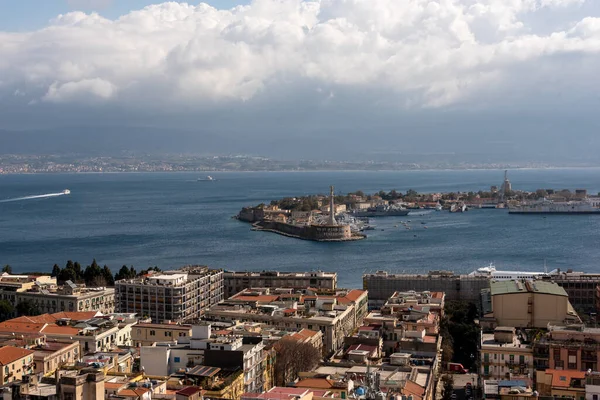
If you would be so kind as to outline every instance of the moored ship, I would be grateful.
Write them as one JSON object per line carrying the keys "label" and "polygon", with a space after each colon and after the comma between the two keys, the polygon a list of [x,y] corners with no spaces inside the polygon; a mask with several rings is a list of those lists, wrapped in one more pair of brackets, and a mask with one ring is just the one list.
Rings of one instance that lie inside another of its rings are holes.
{"label": "moored ship", "polygon": [[560,202],[544,199],[538,201],[522,203],[517,205],[509,206],[509,214],[600,214],[600,198],[587,198],[583,200]]}
{"label": "moored ship", "polygon": [[349,215],[356,217],[375,217],[398,216],[407,216],[411,210],[396,206],[382,205],[377,205],[379,206],[369,208],[365,210],[353,210]]}

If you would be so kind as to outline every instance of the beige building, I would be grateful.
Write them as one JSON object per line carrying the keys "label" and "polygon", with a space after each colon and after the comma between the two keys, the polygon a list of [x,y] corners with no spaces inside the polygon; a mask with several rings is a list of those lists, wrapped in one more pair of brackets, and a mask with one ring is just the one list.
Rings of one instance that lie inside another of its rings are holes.
{"label": "beige building", "polygon": [[150,346],[157,342],[190,340],[189,339],[192,333],[192,325],[170,324],[137,323],[132,329],[132,339],[133,345],[137,347],[144,346]]}
{"label": "beige building", "polygon": [[39,309],[40,313],[54,313],[64,311],[70,312],[93,311],[98,311],[106,314],[114,312],[115,302],[115,291],[111,288],[88,288],[83,285],[76,285],[69,281],[62,287],[57,287],[56,278],[48,276],[22,275],[10,275],[5,273],[0,276],[0,299],[8,301],[15,307],[21,302],[30,301]]}
{"label": "beige building", "polygon": [[252,288],[287,288],[304,289],[309,287],[321,290],[335,290],[337,286],[337,273],[333,272],[313,271],[315,272],[290,272],[268,271],[256,272],[243,271],[239,272],[223,272],[225,298],[229,298],[245,289]]}
{"label": "beige building", "polygon": [[57,387],[57,394],[59,399],[70,400],[93,400],[105,398],[105,390],[104,373],[94,369],[85,369],[76,371],[61,371],[57,373],[59,380],[59,384]]}
{"label": "beige building", "polygon": [[337,351],[344,344],[344,337],[349,335],[361,324],[367,313],[368,300],[366,291],[360,290],[339,291],[331,295],[309,295],[282,288],[273,290],[266,288],[253,288],[241,292],[226,301],[211,308],[206,314],[207,318],[217,321],[232,321],[262,323],[282,330],[297,331],[304,329],[321,331],[323,336],[324,350],[327,354]]}
{"label": "beige building", "polygon": [[27,375],[33,373],[33,358],[34,352],[26,349],[10,346],[3,346],[0,350],[0,383],[5,384],[22,379],[23,375]]}
{"label": "beige building", "polygon": [[565,324],[581,322],[577,314],[569,302],[567,294],[563,288],[554,283],[543,281],[531,281],[510,280],[506,281],[491,281],[490,288],[492,307],[492,315],[485,315],[486,319],[493,320],[495,326],[504,326],[522,328],[545,328],[550,324]]}
{"label": "beige building", "polygon": [[153,322],[160,323],[166,321],[181,322],[200,319],[207,309],[223,300],[223,271],[210,269],[202,266],[189,266],[173,271],[168,271],[158,274],[153,274],[133,279],[122,280],[115,282],[116,292],[116,306],[119,313],[136,313],[140,316],[151,318]]}
{"label": "beige building", "polygon": [[483,378],[501,380],[505,379],[510,380],[524,380],[530,383],[534,376],[534,368],[533,351],[531,346],[522,342],[514,327],[499,327],[495,329],[493,334],[486,333],[482,333],[481,338],[480,354],[481,360],[481,374]]}

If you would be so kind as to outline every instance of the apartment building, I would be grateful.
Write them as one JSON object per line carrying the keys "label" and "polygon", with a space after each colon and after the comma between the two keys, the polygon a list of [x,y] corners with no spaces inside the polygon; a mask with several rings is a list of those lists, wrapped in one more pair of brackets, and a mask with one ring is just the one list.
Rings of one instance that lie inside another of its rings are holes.
{"label": "apartment building", "polygon": [[331,295],[307,295],[300,291],[286,288],[273,289],[265,288],[254,288],[245,290],[223,302],[211,308],[206,314],[207,319],[231,322],[235,321],[260,323],[283,330],[298,331],[304,329],[321,331],[326,354],[334,352],[343,345],[345,336],[349,335],[361,324],[368,311],[367,306],[368,300],[366,291],[358,290],[339,291]]}
{"label": "apartment building", "polygon": [[394,292],[381,308],[382,313],[387,314],[393,314],[407,309],[426,310],[435,313],[439,316],[443,316],[445,301],[445,294],[442,292],[433,292],[429,291],[417,292],[412,290],[405,292]]}
{"label": "apartment building", "polygon": [[114,346],[127,345],[131,342],[126,332],[131,329],[128,325],[124,327],[114,320],[99,316],[97,312],[65,313],[45,314],[29,317],[19,317],[0,323],[0,334],[13,333],[26,336],[31,335],[45,335],[48,339],[67,340],[74,340],[80,342],[82,354],[111,350]]}
{"label": "apartment building", "polygon": [[97,311],[107,314],[114,312],[115,303],[114,288],[88,288],[83,285],[77,285],[68,280],[64,286],[57,286],[56,278],[48,276],[24,275],[12,275],[5,273],[0,276],[0,299],[8,301],[15,307],[20,303],[28,301],[34,304],[41,313],[54,313],[62,311],[72,312]]}
{"label": "apartment building", "polygon": [[337,273],[320,271],[312,272],[287,272],[271,271],[253,272],[249,271],[231,272],[228,271],[223,273],[225,298],[229,298],[245,289],[256,287],[273,288],[293,288],[297,289],[314,288],[321,290],[335,290],[337,287]]}
{"label": "apartment building", "polygon": [[568,326],[560,325],[550,325],[547,332],[533,342],[534,357],[536,370],[541,371],[548,369],[554,369],[584,371],[589,370],[598,371],[598,361],[600,357],[600,328],[588,328],[581,324]]}
{"label": "apartment building", "polygon": [[150,346],[156,342],[175,341],[175,340],[180,341],[190,338],[192,333],[192,325],[178,324],[172,323],[168,324],[138,323],[132,328],[132,342],[135,347],[146,346]]}
{"label": "apartment building", "polygon": [[486,379],[502,380],[504,379],[513,380],[515,379],[522,380],[531,384],[534,374],[534,363],[532,346],[524,342],[514,327],[497,327],[493,334],[487,333],[482,333],[480,346],[481,368],[480,374]]}
{"label": "apartment building", "polygon": [[116,296],[116,306],[121,313],[136,313],[141,316],[151,318],[153,322],[160,323],[167,321],[180,322],[198,320],[202,317],[207,309],[223,300],[223,271],[210,269],[202,266],[188,266],[177,270],[154,274],[132,279],[123,280],[115,282]]}
{"label": "apartment building", "polygon": [[594,311],[595,299],[595,292],[596,288],[600,283],[600,273],[589,273],[577,272],[572,270],[568,270],[564,272],[558,272],[551,275],[550,279],[564,289],[568,295],[572,305],[579,310],[587,312]]}
{"label": "apartment building", "polygon": [[553,399],[560,398],[579,400],[585,400],[586,392],[586,371],[570,371],[562,370],[548,369],[537,374],[536,388],[538,392],[539,396],[552,396]]}
{"label": "apartment building", "polygon": [[33,359],[34,351],[22,348],[10,346],[3,346],[0,350],[0,382],[3,384],[19,380],[25,375],[31,374],[33,371]]}
{"label": "apartment building", "polygon": [[522,328],[545,328],[550,324],[558,324],[581,323],[580,319],[570,303],[568,296],[564,289],[555,283],[542,281],[505,280],[507,281],[494,281],[490,283],[492,315],[485,315],[485,319],[492,321],[492,326],[504,326]]}
{"label": "apartment building", "polygon": [[263,379],[263,354],[264,346],[261,338],[232,336],[212,338],[212,328],[210,324],[192,326],[192,337],[175,342],[161,342],[151,346],[141,346],[140,351],[141,364],[148,375],[159,376],[167,376],[178,371],[184,371],[191,366],[213,367],[217,370],[243,371],[244,377],[244,392],[261,392],[265,383]]}

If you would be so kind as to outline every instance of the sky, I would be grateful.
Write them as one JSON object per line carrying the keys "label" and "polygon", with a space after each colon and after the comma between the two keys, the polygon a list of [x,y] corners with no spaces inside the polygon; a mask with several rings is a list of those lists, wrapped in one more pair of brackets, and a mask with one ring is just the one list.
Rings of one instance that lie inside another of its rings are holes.
{"label": "sky", "polygon": [[175,131],[192,132],[198,140],[185,143],[186,150],[195,151],[216,136],[224,140],[220,151],[227,152],[227,143],[269,156],[336,157],[388,154],[454,152],[469,154],[491,153],[524,159],[540,157],[600,160],[600,119],[600,2],[593,0],[267,0],[246,1],[218,0],[186,3],[133,0],[0,0],[0,128],[15,135],[24,130],[47,130],[47,136],[61,129],[79,129],[82,142],[102,140],[102,133],[85,133],[99,127],[126,132],[128,127],[146,127],[164,131],[165,144],[176,139]]}

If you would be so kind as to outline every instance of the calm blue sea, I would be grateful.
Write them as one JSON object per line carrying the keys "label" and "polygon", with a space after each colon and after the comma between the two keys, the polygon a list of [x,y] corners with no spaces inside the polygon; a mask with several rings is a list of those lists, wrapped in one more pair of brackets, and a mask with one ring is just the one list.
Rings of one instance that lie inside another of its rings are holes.
{"label": "calm blue sea", "polygon": [[[54,263],[65,264],[69,258],[88,265],[93,258],[115,270],[124,264],[142,268],[157,265],[164,269],[190,264],[203,264],[235,270],[319,270],[338,271],[340,285],[360,287],[362,273],[380,269],[411,272],[442,268],[466,272],[493,262],[499,267],[521,270],[543,270],[544,260],[550,268],[598,271],[600,263],[600,215],[556,216],[510,215],[504,210],[473,210],[463,214],[440,212],[377,220],[377,230],[369,232],[368,240],[345,243],[320,243],[296,240],[270,233],[250,231],[250,226],[230,218],[242,207],[283,197],[327,192],[329,185],[335,185],[337,192],[415,189],[420,192],[486,190],[492,185],[501,185],[504,171],[488,170],[461,171],[226,173],[215,173],[216,182],[196,181],[202,175],[190,173],[74,174],[0,175],[0,265],[10,264],[16,272],[50,270]],[[509,176],[515,189],[560,188],[586,188],[593,193],[600,192],[600,169],[531,169],[510,171]],[[57,193],[70,188],[71,194],[17,200],[22,197]],[[411,219],[412,230],[406,230],[399,222]]]}

